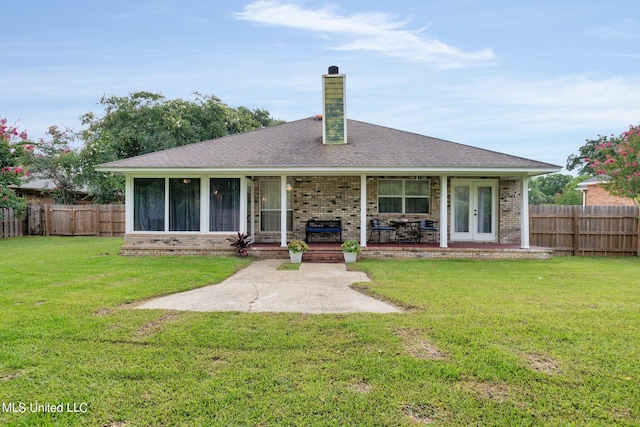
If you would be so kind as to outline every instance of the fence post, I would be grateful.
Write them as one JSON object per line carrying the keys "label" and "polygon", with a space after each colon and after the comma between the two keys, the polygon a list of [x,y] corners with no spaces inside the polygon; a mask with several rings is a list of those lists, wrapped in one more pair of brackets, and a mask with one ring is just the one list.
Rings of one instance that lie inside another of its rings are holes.
{"label": "fence post", "polygon": [[45,219],[46,223],[45,226],[46,232],[46,236],[51,236],[51,215],[49,207],[49,203],[44,205],[45,213]]}
{"label": "fence post", "polygon": [[640,209],[639,207],[636,213],[637,213],[636,219],[637,223],[637,235],[636,233],[637,241],[637,256],[640,257]]}
{"label": "fence post", "polygon": [[579,210],[579,206],[573,206],[573,218],[574,238],[573,236],[574,242],[573,241],[574,251],[574,256],[578,256],[579,254],[580,231],[579,228],[579,217],[580,219],[578,208]]}
{"label": "fence post", "polygon": [[113,237],[114,235],[114,206],[113,204],[109,204],[109,209],[110,229],[110,237]]}

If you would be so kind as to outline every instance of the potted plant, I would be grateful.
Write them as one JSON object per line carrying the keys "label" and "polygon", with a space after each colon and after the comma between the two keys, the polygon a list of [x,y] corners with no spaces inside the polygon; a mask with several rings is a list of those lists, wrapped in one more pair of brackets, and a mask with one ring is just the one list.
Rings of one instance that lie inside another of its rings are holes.
{"label": "potted plant", "polygon": [[237,235],[233,235],[225,240],[232,242],[230,246],[234,246],[236,248],[236,252],[237,256],[245,257],[248,256],[248,248],[253,242],[253,237],[251,237],[246,234],[238,232]]}
{"label": "potted plant", "polygon": [[341,244],[341,248],[343,249],[344,260],[345,258],[345,263],[351,263],[356,262],[357,256],[361,252],[361,248],[359,243],[355,240],[348,240]]}
{"label": "potted plant", "polygon": [[308,251],[308,245],[304,241],[298,240],[293,240],[288,243],[287,247],[290,255],[290,259],[291,263],[301,263],[302,259],[303,252]]}

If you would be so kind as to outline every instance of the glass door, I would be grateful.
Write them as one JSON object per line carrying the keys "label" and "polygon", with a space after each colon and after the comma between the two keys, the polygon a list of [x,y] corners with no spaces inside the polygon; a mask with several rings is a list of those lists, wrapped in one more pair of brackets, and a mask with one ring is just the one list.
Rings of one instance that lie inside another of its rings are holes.
{"label": "glass door", "polygon": [[459,183],[452,186],[453,195],[452,214],[453,220],[452,225],[453,229],[451,235],[452,240],[473,240],[473,235],[471,232],[470,213],[471,205],[470,207],[471,184],[467,184]]}
{"label": "glass door", "polygon": [[496,241],[497,186],[497,180],[453,180],[452,185],[452,222],[451,239],[461,241]]}
{"label": "glass door", "polygon": [[473,228],[475,241],[496,241],[496,232],[495,234],[496,223],[495,219],[497,210],[496,207],[496,198],[497,186],[495,182],[475,182],[473,188],[474,201],[473,212]]}

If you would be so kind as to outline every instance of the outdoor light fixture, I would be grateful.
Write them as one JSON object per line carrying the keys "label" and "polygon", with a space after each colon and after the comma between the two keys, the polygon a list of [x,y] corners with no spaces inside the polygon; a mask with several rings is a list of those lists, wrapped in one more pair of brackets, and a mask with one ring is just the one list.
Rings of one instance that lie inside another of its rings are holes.
{"label": "outdoor light fixture", "polygon": [[192,180],[188,178],[184,178],[183,181],[184,184],[189,184],[191,181]]}

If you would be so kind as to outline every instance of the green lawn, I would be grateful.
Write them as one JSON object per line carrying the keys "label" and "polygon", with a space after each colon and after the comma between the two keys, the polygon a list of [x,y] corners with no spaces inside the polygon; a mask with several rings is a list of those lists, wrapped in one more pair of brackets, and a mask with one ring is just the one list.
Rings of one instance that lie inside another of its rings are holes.
{"label": "green lawn", "polygon": [[[636,258],[557,258],[550,261],[366,260],[351,267],[368,272],[372,279],[362,290],[408,308],[406,313],[331,315],[173,312],[129,309],[134,301],[219,282],[247,263],[246,259],[213,257],[119,257],[120,239],[70,238],[1,238],[0,244],[0,425],[170,426],[301,425],[640,425],[640,260]],[[55,409],[62,403],[64,413],[42,411],[48,407]]]}

